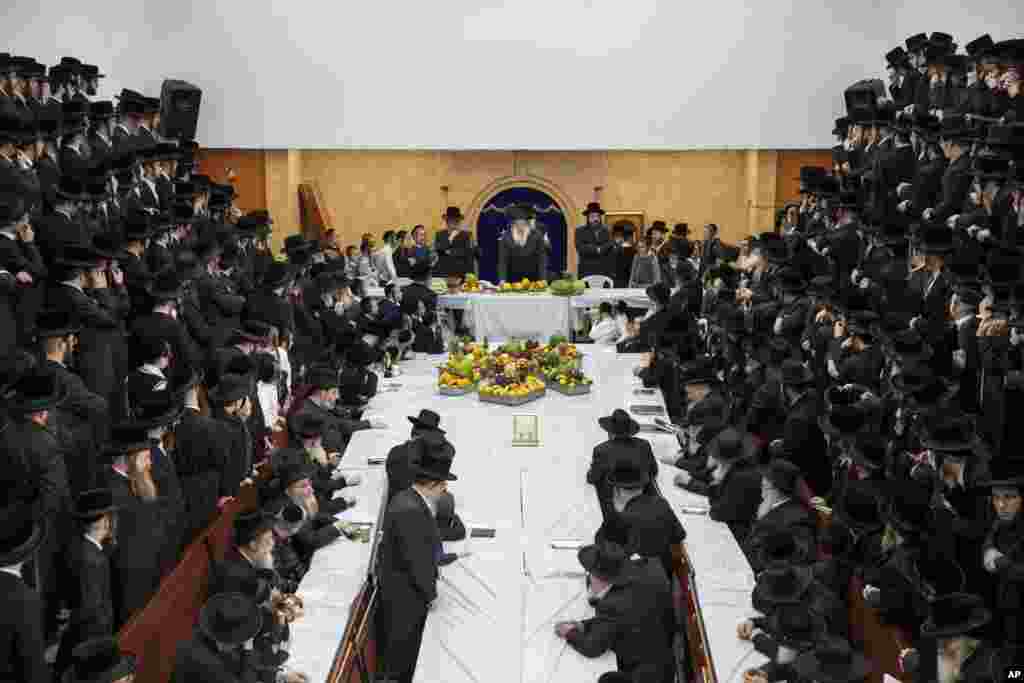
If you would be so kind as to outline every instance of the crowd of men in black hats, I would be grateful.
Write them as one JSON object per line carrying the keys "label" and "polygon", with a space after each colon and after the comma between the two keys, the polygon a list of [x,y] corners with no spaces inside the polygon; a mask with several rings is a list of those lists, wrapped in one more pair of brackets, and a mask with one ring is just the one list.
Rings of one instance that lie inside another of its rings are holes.
{"label": "crowd of men in black hats", "polygon": [[287,624],[303,613],[295,592],[315,550],[352,530],[334,521],[333,514],[357,503],[346,489],[359,483],[358,475],[341,476],[336,469],[354,432],[386,426],[362,415],[378,383],[410,349],[440,351],[435,293],[428,286],[434,259],[415,255],[404,264],[413,284],[389,287],[384,301],[367,300],[346,272],[347,259],[297,235],[286,238],[281,255],[270,251],[272,220],[265,210],[241,214],[234,189],[197,172],[195,141],[162,137],[159,100],[123,89],[116,104],[96,98],[100,70],[72,57],[49,69],[29,57],[0,55],[0,490],[0,681],[49,681],[53,674],[80,681],[121,681],[135,665],[112,640],[117,630],[146,605],[189,545],[249,481],[259,486],[261,508],[238,519],[234,549],[214,573],[210,598],[193,639],[180,646],[178,680],[304,680],[303,674],[286,669]]}
{"label": "crowd of men in black hats", "polygon": [[647,290],[656,306],[628,345],[648,352],[637,372],[648,386],[662,388],[683,450],[663,463],[677,469],[675,484],[708,497],[711,518],[727,523],[756,571],[754,605],[764,616],[741,623],[737,632],[773,661],[747,673],[748,680],[854,681],[877,666],[858,652],[862,633],[848,622],[851,598],[864,603],[902,642],[901,666],[920,681],[1000,681],[1006,667],[1024,662],[1024,520],[1021,511],[1024,459],[1014,448],[1021,428],[1015,412],[1024,396],[1024,209],[1024,119],[1020,118],[1024,40],[994,41],[986,35],[969,42],[963,55],[947,34],[916,35],[885,55],[890,84],[863,80],[846,91],[847,114],[835,122],[834,168],[802,168],[800,201],[780,211],[777,226],[734,247],[708,241],[674,264],[673,287],[661,282]]}

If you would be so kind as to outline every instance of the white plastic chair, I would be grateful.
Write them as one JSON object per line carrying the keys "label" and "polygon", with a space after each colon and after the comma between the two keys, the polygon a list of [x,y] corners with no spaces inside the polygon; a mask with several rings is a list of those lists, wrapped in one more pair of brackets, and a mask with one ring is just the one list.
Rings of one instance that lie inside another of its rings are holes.
{"label": "white plastic chair", "polygon": [[610,277],[602,275],[591,275],[582,278],[587,287],[592,289],[613,288],[614,282]]}

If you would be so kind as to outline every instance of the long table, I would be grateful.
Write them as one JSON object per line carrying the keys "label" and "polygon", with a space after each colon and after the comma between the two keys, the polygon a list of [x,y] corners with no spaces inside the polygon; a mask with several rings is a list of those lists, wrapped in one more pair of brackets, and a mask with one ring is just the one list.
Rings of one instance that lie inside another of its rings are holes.
{"label": "long table", "polygon": [[[610,653],[593,661],[582,657],[553,634],[556,621],[587,618],[591,613],[575,551],[551,548],[554,539],[590,543],[601,521],[600,509],[585,477],[593,446],[606,438],[595,420],[621,406],[659,400],[633,396],[635,358],[597,347],[583,347],[585,369],[596,379],[591,395],[567,398],[554,392],[519,409],[482,403],[474,396],[446,397],[436,394],[434,366],[442,357],[402,363],[403,375],[382,386],[402,385],[394,392],[384,391],[372,401],[369,412],[387,421],[389,429],[357,432],[345,456],[342,467],[363,473],[358,505],[339,517],[364,522],[376,521],[386,476],[383,467],[367,464],[409,436],[407,416],[429,407],[442,415],[442,426],[458,451],[453,469],[460,479],[449,486],[466,527],[483,526],[497,529],[493,539],[471,538],[447,549],[471,554],[441,569],[438,600],[427,621],[416,679],[422,683],[592,681],[616,665]],[[683,514],[683,506],[706,505],[707,501],[672,486],[673,468],[662,466],[658,484],[686,528],[688,552],[696,578],[690,582],[699,604],[717,679],[722,683],[741,680],[743,671],[765,660],[746,642],[737,640],[735,629],[739,619],[756,614],[749,603],[754,576],[727,527],[699,514]],[[301,588],[308,609],[305,618],[292,626],[291,666],[308,674],[314,683],[325,680],[351,605],[368,573],[371,546],[343,539],[317,552]],[[535,448],[512,446],[512,416],[516,414],[537,414],[541,423],[541,444]],[[648,435],[656,454],[675,452],[675,439],[668,435]]]}

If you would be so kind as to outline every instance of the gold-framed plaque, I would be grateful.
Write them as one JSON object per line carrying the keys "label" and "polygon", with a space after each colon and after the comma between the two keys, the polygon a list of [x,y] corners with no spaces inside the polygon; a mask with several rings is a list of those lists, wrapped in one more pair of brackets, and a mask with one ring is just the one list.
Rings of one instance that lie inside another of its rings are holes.
{"label": "gold-framed plaque", "polygon": [[512,446],[537,446],[540,444],[539,433],[539,416],[535,415],[513,415],[513,437]]}

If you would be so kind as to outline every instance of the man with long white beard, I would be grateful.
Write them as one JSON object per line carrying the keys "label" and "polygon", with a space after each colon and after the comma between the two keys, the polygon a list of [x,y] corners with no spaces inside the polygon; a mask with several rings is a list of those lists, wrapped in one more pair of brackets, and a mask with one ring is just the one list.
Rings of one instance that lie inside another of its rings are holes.
{"label": "man with long white beard", "polygon": [[974,594],[955,593],[940,597],[931,603],[929,616],[920,629],[923,637],[937,639],[938,658],[936,679],[938,683],[948,683],[988,681],[993,650],[980,639],[979,630],[991,620],[992,614],[984,605],[982,598]]}
{"label": "man with long white beard", "polygon": [[283,495],[289,500],[304,511],[305,520],[292,537],[296,551],[304,562],[308,562],[315,551],[337,539],[342,533],[343,523],[334,519],[332,515],[322,511],[314,490],[311,478],[312,472],[308,465],[290,461],[278,469],[278,476]]}

